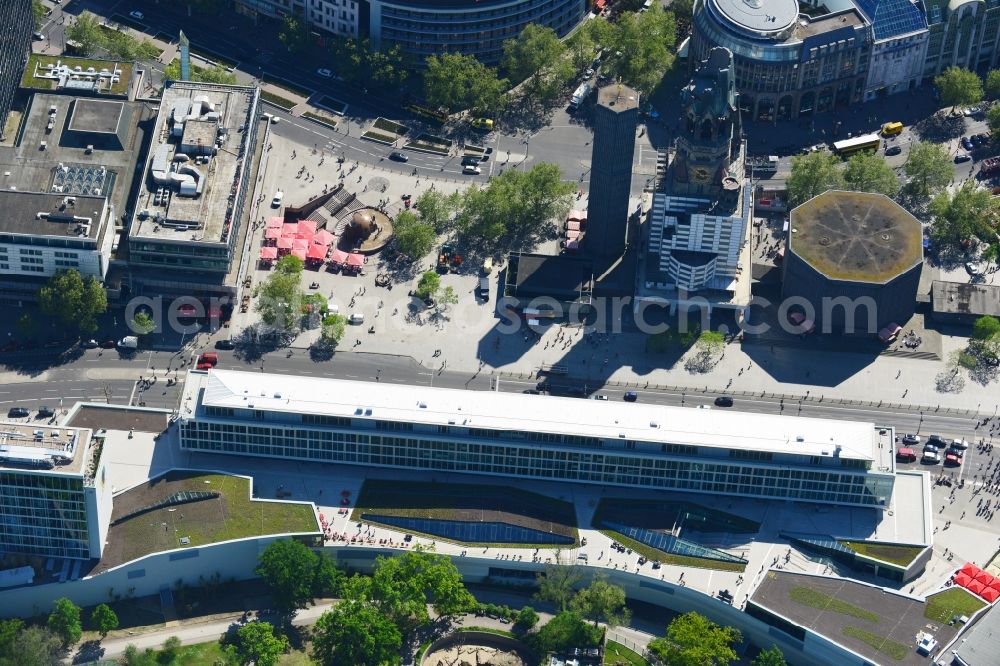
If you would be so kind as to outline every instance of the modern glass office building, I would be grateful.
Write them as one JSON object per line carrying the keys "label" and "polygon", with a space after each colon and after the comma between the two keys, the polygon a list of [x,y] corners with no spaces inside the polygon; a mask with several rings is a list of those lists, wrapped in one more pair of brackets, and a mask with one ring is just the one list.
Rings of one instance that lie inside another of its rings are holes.
{"label": "modern glass office building", "polygon": [[0,427],[0,551],[30,555],[76,559],[100,558],[106,538],[112,505],[111,484],[106,482],[105,470],[100,461],[100,449],[90,444],[91,430],[42,427],[17,423],[2,423]]}
{"label": "modern glass office building", "polygon": [[884,508],[891,496],[894,480],[891,430],[878,429],[873,424],[516,394],[431,388],[232,371],[191,372],[187,383],[180,416],[181,447],[187,450],[372,466],[432,470],[801,501]]}

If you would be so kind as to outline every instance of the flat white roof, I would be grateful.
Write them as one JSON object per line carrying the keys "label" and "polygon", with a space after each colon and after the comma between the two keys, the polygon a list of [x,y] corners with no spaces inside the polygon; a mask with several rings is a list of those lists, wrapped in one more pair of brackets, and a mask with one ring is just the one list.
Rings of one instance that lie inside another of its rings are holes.
{"label": "flat white roof", "polygon": [[877,432],[873,423],[760,414],[716,409],[711,410],[513,393],[451,389],[214,369],[210,372],[190,371],[186,385],[181,417],[203,416],[198,405],[268,411],[377,419],[422,424],[527,431],[603,438],[821,456],[833,456],[836,444],[841,446],[840,458],[874,461],[878,455]]}

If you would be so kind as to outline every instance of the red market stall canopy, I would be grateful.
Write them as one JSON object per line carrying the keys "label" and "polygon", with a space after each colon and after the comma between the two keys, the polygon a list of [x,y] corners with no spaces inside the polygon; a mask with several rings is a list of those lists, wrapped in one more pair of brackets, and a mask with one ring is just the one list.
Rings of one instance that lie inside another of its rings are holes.
{"label": "red market stall canopy", "polygon": [[292,249],[291,254],[304,261],[306,259],[307,251],[305,248],[299,248],[297,247]]}
{"label": "red market stall canopy", "polygon": [[984,589],[981,595],[985,600],[991,603],[995,602],[1000,596],[1000,592],[993,588],[989,587]]}
{"label": "red market stall canopy", "polygon": [[576,220],[572,220],[567,222],[565,226],[568,231],[581,231],[581,222]]}
{"label": "red market stall canopy", "polygon": [[973,582],[974,578],[961,571],[953,577],[954,583],[962,587],[967,587],[969,583]]}
{"label": "red market stall canopy", "polygon": [[298,225],[295,223],[287,223],[282,226],[282,236],[289,236],[293,237],[297,234],[298,230]]}
{"label": "red market stall canopy", "polygon": [[357,253],[351,253],[348,257],[347,263],[349,267],[359,268],[363,267],[364,263],[364,257]]}
{"label": "red market stall canopy", "polygon": [[297,223],[297,234],[303,235],[307,234],[311,236],[315,234],[317,230],[317,222],[310,220],[304,220]]}
{"label": "red market stall canopy", "polygon": [[338,264],[343,264],[347,262],[348,258],[348,253],[338,249],[334,249],[331,256],[331,262]]}
{"label": "red market stall canopy", "polygon": [[583,221],[587,220],[587,213],[584,211],[574,209],[569,212],[567,219],[573,221]]}
{"label": "red market stall canopy", "polygon": [[308,251],[309,243],[307,240],[301,239],[294,239],[292,243],[292,250],[301,250],[304,252]]}
{"label": "red market stall canopy", "polygon": [[277,248],[269,246],[260,248],[260,259],[277,259]]}
{"label": "red market stall canopy", "polygon": [[269,229],[275,228],[278,229],[282,228],[284,223],[283,218],[279,217],[271,217],[266,220],[266,228]]}
{"label": "red market stall canopy", "polygon": [[314,244],[309,247],[306,258],[316,260],[323,260],[326,258],[328,247]]}
{"label": "red market stall canopy", "polygon": [[293,244],[293,238],[283,236],[277,240],[277,248],[282,249],[288,250],[292,248]]}
{"label": "red market stall canopy", "polygon": [[281,230],[277,228],[267,228],[265,231],[265,238],[269,240],[276,240],[281,237]]}
{"label": "red market stall canopy", "polygon": [[971,562],[964,564],[960,571],[960,572],[965,574],[973,578],[983,570]]}
{"label": "red market stall canopy", "polygon": [[324,229],[321,229],[313,236],[312,241],[316,244],[328,246],[332,243],[335,238],[335,235]]}

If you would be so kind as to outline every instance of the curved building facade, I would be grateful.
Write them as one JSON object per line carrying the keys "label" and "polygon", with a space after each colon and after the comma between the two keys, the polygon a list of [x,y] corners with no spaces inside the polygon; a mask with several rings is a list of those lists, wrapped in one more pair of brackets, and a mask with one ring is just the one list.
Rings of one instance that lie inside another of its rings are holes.
{"label": "curved building facade", "polygon": [[473,3],[466,0],[370,0],[370,33],[373,45],[381,50],[398,46],[408,58],[418,64],[433,53],[456,52],[475,56],[485,63],[497,63],[502,56],[503,41],[516,37],[530,23],[551,27],[559,37],[565,36],[582,21],[586,14],[586,0],[479,0]]}
{"label": "curved building facade", "polygon": [[870,22],[849,0],[832,0],[814,5],[801,5],[795,0],[696,0],[689,60],[693,64],[706,60],[712,48],[723,47],[733,52],[737,87],[740,94],[740,107],[747,119],[774,121],[810,115],[847,107],[863,100],[870,54]]}

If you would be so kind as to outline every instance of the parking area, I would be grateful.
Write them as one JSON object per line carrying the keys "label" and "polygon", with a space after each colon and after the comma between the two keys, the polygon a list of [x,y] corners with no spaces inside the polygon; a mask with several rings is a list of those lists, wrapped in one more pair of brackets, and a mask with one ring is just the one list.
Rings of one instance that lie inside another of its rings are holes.
{"label": "parking area", "polygon": [[946,476],[955,481],[961,481],[966,467],[967,461],[978,456],[975,444],[959,436],[942,433],[932,433],[919,435],[914,433],[897,433],[895,444],[897,469],[906,470],[928,471],[935,477]]}

